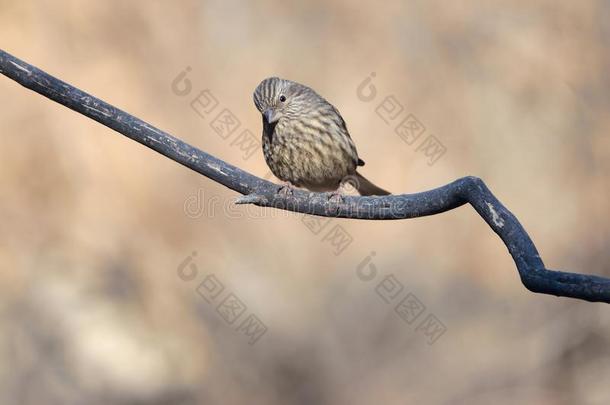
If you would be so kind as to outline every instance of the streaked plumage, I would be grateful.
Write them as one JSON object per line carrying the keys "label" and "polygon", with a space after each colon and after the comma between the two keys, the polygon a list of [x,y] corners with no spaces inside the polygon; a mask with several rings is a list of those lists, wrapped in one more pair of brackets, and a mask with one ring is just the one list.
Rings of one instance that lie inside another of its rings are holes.
{"label": "streaked plumage", "polygon": [[263,131],[262,140],[264,157],[271,171],[280,179],[300,187],[304,187],[313,191],[335,191],[347,177],[362,195],[385,195],[389,193],[371,183],[357,172],[356,168],[365,164],[358,156],[355,146],[350,136],[343,119],[336,108],[310,88],[295,82],[275,77],[264,79],[254,91],[254,103],[263,116]]}

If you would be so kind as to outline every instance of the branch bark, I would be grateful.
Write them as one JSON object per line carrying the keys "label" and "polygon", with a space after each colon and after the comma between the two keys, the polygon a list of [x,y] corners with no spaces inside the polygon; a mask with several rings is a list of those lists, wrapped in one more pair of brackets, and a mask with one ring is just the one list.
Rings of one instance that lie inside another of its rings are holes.
{"label": "branch bark", "polygon": [[343,201],[329,200],[328,193],[314,193],[296,189],[291,196],[279,195],[277,185],[246,172],[190,145],[107,103],[44,72],[39,69],[0,50],[0,72],[20,84],[77,112],[86,116],[243,195],[236,202],[280,209],[320,216],[378,220],[413,218],[438,214],[469,203],[504,242],[516,265],[522,282],[526,288],[533,292],[610,303],[610,279],[598,276],[547,270],[530,237],[514,215],[494,196],[481,179],[472,176],[461,178],[444,186],[421,193],[384,196],[380,197],[344,197]]}

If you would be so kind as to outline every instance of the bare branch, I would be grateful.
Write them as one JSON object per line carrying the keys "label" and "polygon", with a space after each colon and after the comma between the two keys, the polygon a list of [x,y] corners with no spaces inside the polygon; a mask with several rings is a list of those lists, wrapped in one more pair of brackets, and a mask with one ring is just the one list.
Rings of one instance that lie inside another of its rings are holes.
{"label": "bare branch", "polygon": [[469,203],[503,241],[514,260],[523,284],[533,292],[576,298],[591,301],[610,302],[610,279],[592,275],[586,275],[556,271],[546,269],[532,241],[517,219],[491,192],[482,180],[476,177],[464,177],[444,186],[426,192],[378,197],[344,197],[342,201],[330,200],[328,193],[313,193],[298,189],[288,196],[277,193],[279,186],[248,173],[198,149],[99,99],[76,88],[0,50],[0,72],[24,86],[104,125],[221,184],[244,195],[236,200],[237,204],[252,204],[320,216],[376,220],[413,218],[438,214]]}

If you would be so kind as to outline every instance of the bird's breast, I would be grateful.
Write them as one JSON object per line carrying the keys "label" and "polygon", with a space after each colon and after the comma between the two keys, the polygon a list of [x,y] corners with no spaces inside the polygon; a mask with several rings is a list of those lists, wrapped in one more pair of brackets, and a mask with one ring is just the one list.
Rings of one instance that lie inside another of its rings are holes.
{"label": "bird's breast", "polygon": [[333,190],[337,188],[340,181],[355,170],[355,161],[348,148],[346,148],[342,139],[337,139],[336,135],[311,126],[284,122],[280,120],[272,132],[263,132],[263,149],[265,160],[272,171],[280,180],[289,181],[298,186],[304,186],[310,189],[324,189]]}

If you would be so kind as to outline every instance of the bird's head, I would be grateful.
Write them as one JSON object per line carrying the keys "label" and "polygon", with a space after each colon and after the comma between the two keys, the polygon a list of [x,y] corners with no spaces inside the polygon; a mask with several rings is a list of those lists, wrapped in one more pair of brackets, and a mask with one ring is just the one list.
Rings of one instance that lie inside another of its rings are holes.
{"label": "bird's head", "polygon": [[313,90],[308,87],[292,81],[275,77],[270,77],[262,81],[255,90],[253,96],[254,102],[257,108],[262,114],[264,123],[274,126],[279,121],[284,118],[293,118],[306,113],[312,107],[312,102],[321,99]]}

